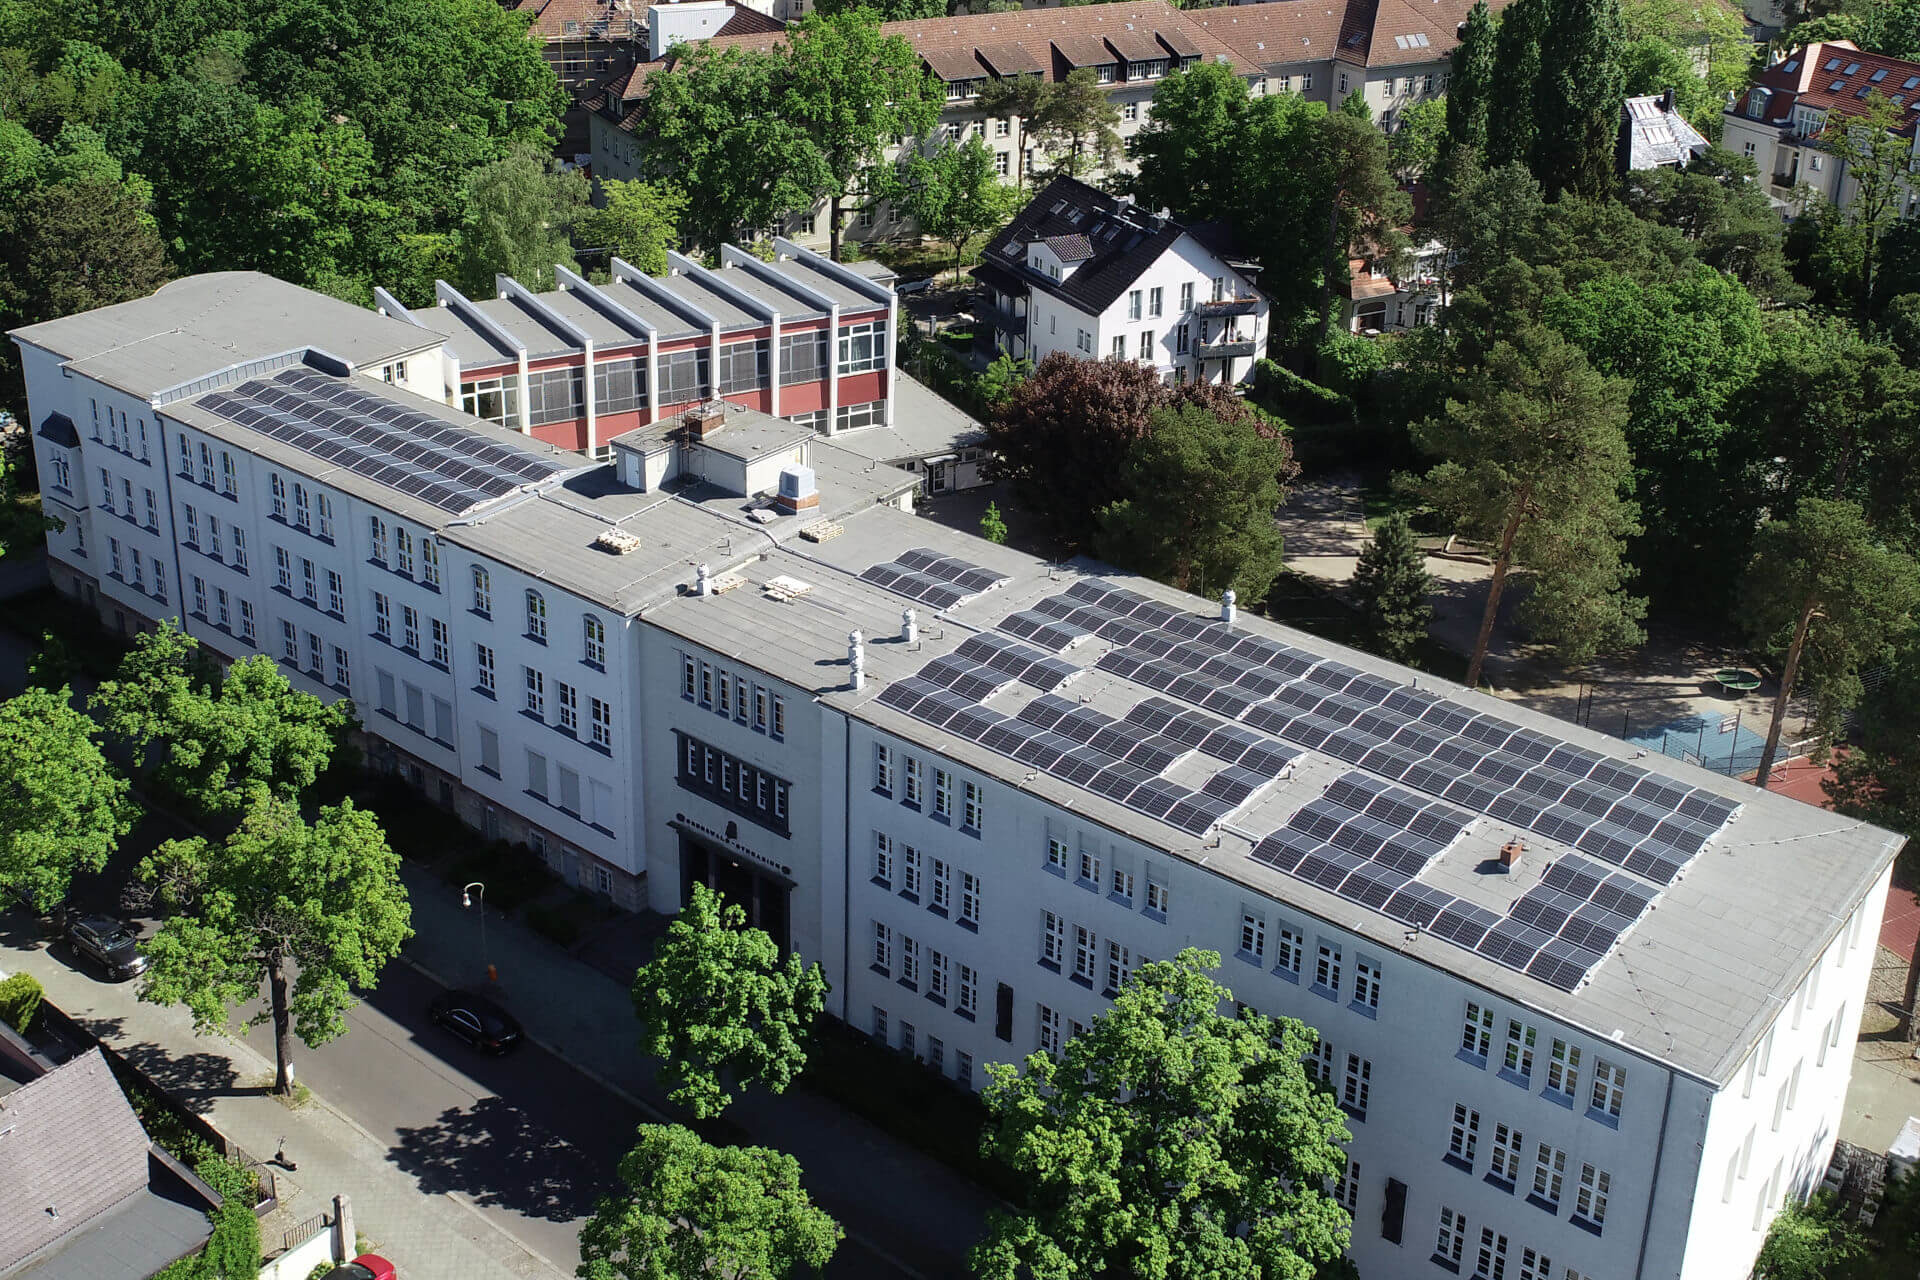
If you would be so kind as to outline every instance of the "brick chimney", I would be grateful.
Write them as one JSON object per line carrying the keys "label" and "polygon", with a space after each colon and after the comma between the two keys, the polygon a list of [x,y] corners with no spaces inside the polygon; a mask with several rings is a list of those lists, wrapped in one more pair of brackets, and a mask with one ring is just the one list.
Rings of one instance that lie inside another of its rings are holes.
{"label": "brick chimney", "polygon": [[1524,842],[1517,840],[1512,840],[1503,845],[1500,850],[1500,865],[1509,870],[1518,864],[1525,850]]}
{"label": "brick chimney", "polygon": [[726,412],[725,401],[712,400],[687,411],[684,419],[689,436],[692,440],[702,440],[716,432],[724,425]]}

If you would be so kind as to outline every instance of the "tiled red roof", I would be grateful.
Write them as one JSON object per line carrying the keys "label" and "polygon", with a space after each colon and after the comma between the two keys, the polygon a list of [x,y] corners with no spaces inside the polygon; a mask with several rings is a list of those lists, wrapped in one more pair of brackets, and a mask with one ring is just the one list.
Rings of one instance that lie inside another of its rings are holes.
{"label": "tiled red roof", "polygon": [[1792,51],[1757,76],[1753,87],[1769,91],[1756,97],[1752,89],[1735,107],[1739,113],[1751,116],[1755,105],[1761,105],[1760,120],[1784,126],[1792,121],[1796,106],[1844,116],[1863,114],[1875,93],[1904,108],[1900,135],[1912,137],[1920,110],[1920,63],[1864,52],[1847,40],[1814,43]]}

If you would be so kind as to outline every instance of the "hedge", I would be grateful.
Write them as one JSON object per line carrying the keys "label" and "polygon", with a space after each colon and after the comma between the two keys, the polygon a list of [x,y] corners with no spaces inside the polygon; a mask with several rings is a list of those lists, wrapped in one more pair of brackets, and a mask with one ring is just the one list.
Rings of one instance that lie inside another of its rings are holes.
{"label": "hedge", "polygon": [[44,993],[41,985],[31,974],[17,973],[0,981],[0,1018],[22,1035],[29,1032],[37,1018]]}

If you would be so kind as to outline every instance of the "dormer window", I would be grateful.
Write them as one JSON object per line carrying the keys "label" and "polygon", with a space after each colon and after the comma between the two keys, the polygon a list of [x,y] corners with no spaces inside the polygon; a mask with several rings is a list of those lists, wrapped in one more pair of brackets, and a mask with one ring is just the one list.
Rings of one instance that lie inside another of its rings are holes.
{"label": "dormer window", "polygon": [[1097,65],[1094,69],[1096,73],[1097,83],[1108,84],[1118,81],[1118,63],[1104,63]]}
{"label": "dormer window", "polygon": [[1130,77],[1138,79],[1151,79],[1163,77],[1168,73],[1168,59],[1149,59],[1130,64]]}
{"label": "dormer window", "polygon": [[949,101],[978,98],[984,82],[984,78],[971,78],[946,82],[946,96]]}

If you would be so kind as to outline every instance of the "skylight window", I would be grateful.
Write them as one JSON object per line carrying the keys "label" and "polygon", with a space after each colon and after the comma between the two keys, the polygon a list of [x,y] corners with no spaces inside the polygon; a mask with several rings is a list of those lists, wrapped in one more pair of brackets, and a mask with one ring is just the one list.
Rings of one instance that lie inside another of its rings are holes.
{"label": "skylight window", "polygon": [[1845,88],[1845,82],[1843,79],[1836,79],[1830,83],[1828,92],[1837,92]]}
{"label": "skylight window", "polygon": [[1914,76],[1908,78],[1903,84],[1903,90],[1910,90],[1920,86],[1920,76]]}
{"label": "skylight window", "polygon": [[1832,71],[1839,67],[1841,59],[1837,57],[1832,57],[1824,65],[1824,70]]}
{"label": "skylight window", "polygon": [[1870,78],[1870,83],[1876,84],[1882,81],[1888,73],[1886,69],[1882,68],[1875,71]]}
{"label": "skylight window", "polygon": [[1791,73],[1798,69],[1800,61],[1796,58],[1788,61],[1783,65],[1783,71],[1787,73]]}
{"label": "skylight window", "polygon": [[1852,62],[1847,65],[1842,74],[1846,76],[1850,76],[1859,70],[1861,64],[1857,62]]}
{"label": "skylight window", "polygon": [[1863,85],[1855,93],[1856,98],[1862,99],[1866,98],[1871,91],[1871,85]]}

